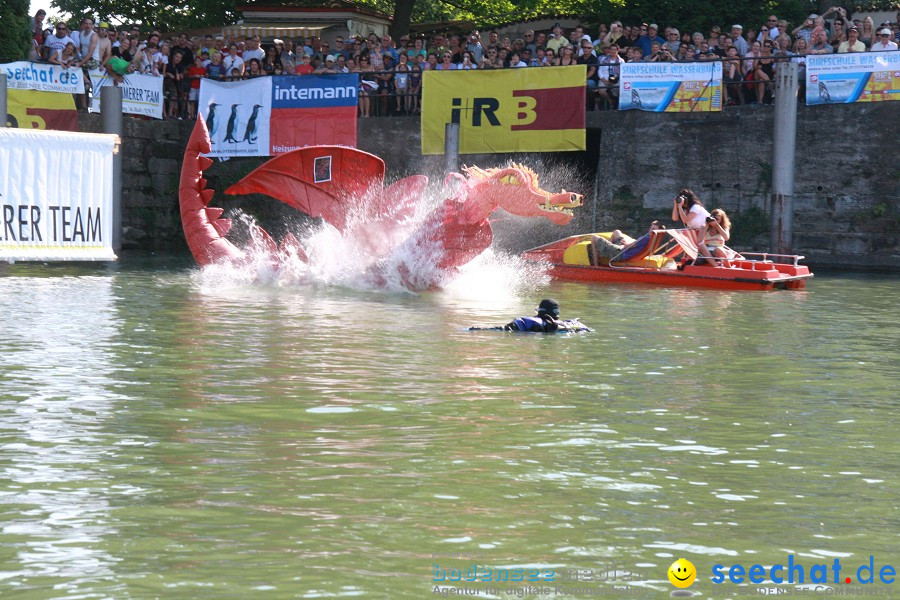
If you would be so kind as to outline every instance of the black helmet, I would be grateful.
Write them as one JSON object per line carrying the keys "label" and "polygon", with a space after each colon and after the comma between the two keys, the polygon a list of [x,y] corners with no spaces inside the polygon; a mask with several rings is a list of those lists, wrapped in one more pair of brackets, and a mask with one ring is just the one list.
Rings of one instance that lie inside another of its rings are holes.
{"label": "black helmet", "polygon": [[556,300],[552,299],[545,299],[540,302],[537,312],[539,315],[544,314],[549,314],[554,317],[558,317],[560,313],[560,309],[559,304]]}

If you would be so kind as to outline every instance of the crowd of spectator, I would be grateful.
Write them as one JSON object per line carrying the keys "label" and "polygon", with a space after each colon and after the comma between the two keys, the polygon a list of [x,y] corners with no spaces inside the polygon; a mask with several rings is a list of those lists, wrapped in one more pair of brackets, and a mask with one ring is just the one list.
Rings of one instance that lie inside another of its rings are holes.
{"label": "crowd of spectator", "polygon": [[851,20],[843,8],[836,7],[821,15],[812,14],[797,27],[773,14],[757,26],[735,24],[726,30],[714,25],[708,32],[689,32],[652,23],[626,25],[619,21],[600,25],[593,35],[578,25],[567,31],[557,22],[549,31],[527,31],[512,39],[490,30],[484,38],[478,30],[463,36],[453,34],[405,35],[395,41],[390,35],[358,37],[279,39],[264,45],[259,37],[165,35],[158,31],[143,32],[139,26],[116,27],[85,17],[77,32],[70,32],[65,21],[48,28],[44,23],[45,11],[41,10],[31,19],[33,38],[32,59],[48,61],[69,68],[102,68],[118,79],[135,72],[165,77],[166,118],[195,118],[197,95],[202,78],[226,81],[285,74],[359,73],[359,115],[419,114],[423,70],[474,70],[586,65],[587,109],[617,107],[619,67],[623,62],[661,62],[722,60],[727,104],[771,102],[774,74],[779,62],[792,61],[804,69],[806,55],[852,52],[897,51],[900,32],[897,23],[883,22],[877,27],[871,18]]}

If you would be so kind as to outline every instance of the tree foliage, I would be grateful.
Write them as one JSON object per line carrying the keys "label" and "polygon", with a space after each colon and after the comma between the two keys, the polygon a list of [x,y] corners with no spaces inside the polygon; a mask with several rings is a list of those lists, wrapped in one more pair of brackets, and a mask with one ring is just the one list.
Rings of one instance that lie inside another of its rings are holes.
{"label": "tree foliage", "polygon": [[[587,25],[619,19],[627,23],[655,22],[662,26],[675,25],[682,30],[708,32],[712,25],[727,27],[734,23],[758,27],[768,14],[774,14],[796,25],[810,12],[822,13],[830,5],[843,3],[838,0],[461,0],[353,0],[360,4],[394,16],[392,32],[395,36],[408,32],[411,23],[450,23],[456,21],[468,21],[482,28],[543,16],[576,16]],[[168,31],[231,24],[239,17],[236,0],[190,0],[176,3],[160,0],[51,0],[51,6],[76,20],[88,15],[117,24],[135,23]],[[897,0],[866,0],[860,4],[845,5],[849,12],[859,8],[888,10],[897,9]],[[256,0],[256,4],[278,5],[281,0]],[[0,5],[19,5],[23,0],[3,0]],[[12,14],[27,14],[28,2],[25,0],[25,11],[18,13],[10,8]],[[250,0],[242,0],[241,6]],[[323,6],[329,0],[321,0]]]}
{"label": "tree foliage", "polygon": [[70,15],[77,21],[85,16],[89,16],[116,24],[139,24],[144,29],[155,28],[164,31],[174,31],[235,23],[239,13],[236,9],[236,0],[189,0],[185,2],[167,2],[159,0],[71,0],[51,0],[50,5],[62,13]]}
{"label": "tree foliage", "polygon": [[0,45],[0,62],[23,59],[27,58],[31,43],[31,39],[29,15],[29,0],[4,0],[0,5]]}
{"label": "tree foliage", "polygon": [[[674,25],[682,31],[699,31],[707,33],[714,24],[726,29],[736,22],[748,27],[759,27],[770,13],[785,19],[795,26],[800,24],[809,13],[823,13],[830,5],[844,5],[849,14],[860,9],[895,10],[898,5],[897,0],[867,0],[863,3],[846,4],[837,0],[677,0],[506,0],[355,0],[383,12],[395,15],[394,34],[406,33],[410,23],[451,23],[455,21],[470,21],[482,28],[542,16],[577,16],[584,24],[608,23],[616,18],[628,24],[656,22],[661,26]],[[406,14],[410,15],[408,23],[405,19]]]}

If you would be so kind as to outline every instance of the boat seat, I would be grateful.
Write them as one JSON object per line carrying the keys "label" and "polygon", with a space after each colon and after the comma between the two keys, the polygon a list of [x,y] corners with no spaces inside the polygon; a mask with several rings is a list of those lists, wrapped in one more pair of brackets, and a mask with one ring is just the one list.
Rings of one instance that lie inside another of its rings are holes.
{"label": "boat seat", "polygon": [[671,259],[663,255],[652,255],[637,259],[626,261],[617,262],[615,266],[624,267],[638,267],[660,269],[665,268]]}
{"label": "boat seat", "polygon": [[566,248],[563,254],[563,264],[590,266],[596,263],[592,262],[593,248],[590,238],[576,243]]}

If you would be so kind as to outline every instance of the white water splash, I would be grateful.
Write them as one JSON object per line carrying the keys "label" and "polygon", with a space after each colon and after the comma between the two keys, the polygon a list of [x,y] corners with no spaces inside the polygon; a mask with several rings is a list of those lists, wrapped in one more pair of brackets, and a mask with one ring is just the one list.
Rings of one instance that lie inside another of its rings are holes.
{"label": "white water splash", "polygon": [[491,247],[457,271],[443,271],[438,267],[442,251],[439,246],[410,240],[410,235],[418,229],[432,209],[444,200],[445,192],[432,190],[419,198],[413,216],[398,220],[390,216],[386,219],[398,225],[390,228],[392,235],[372,235],[381,228],[351,216],[343,232],[324,222],[303,231],[292,231],[308,256],[306,261],[297,252],[282,248],[279,261],[274,261],[264,233],[252,217],[239,211],[232,216],[234,236],[249,260],[240,264],[218,264],[205,267],[196,275],[201,288],[212,289],[258,285],[269,287],[312,286],[342,287],[359,290],[381,290],[410,293],[408,283],[416,287],[428,287],[433,284],[455,299],[491,299],[504,302],[545,286],[549,283],[548,266],[522,259]]}

